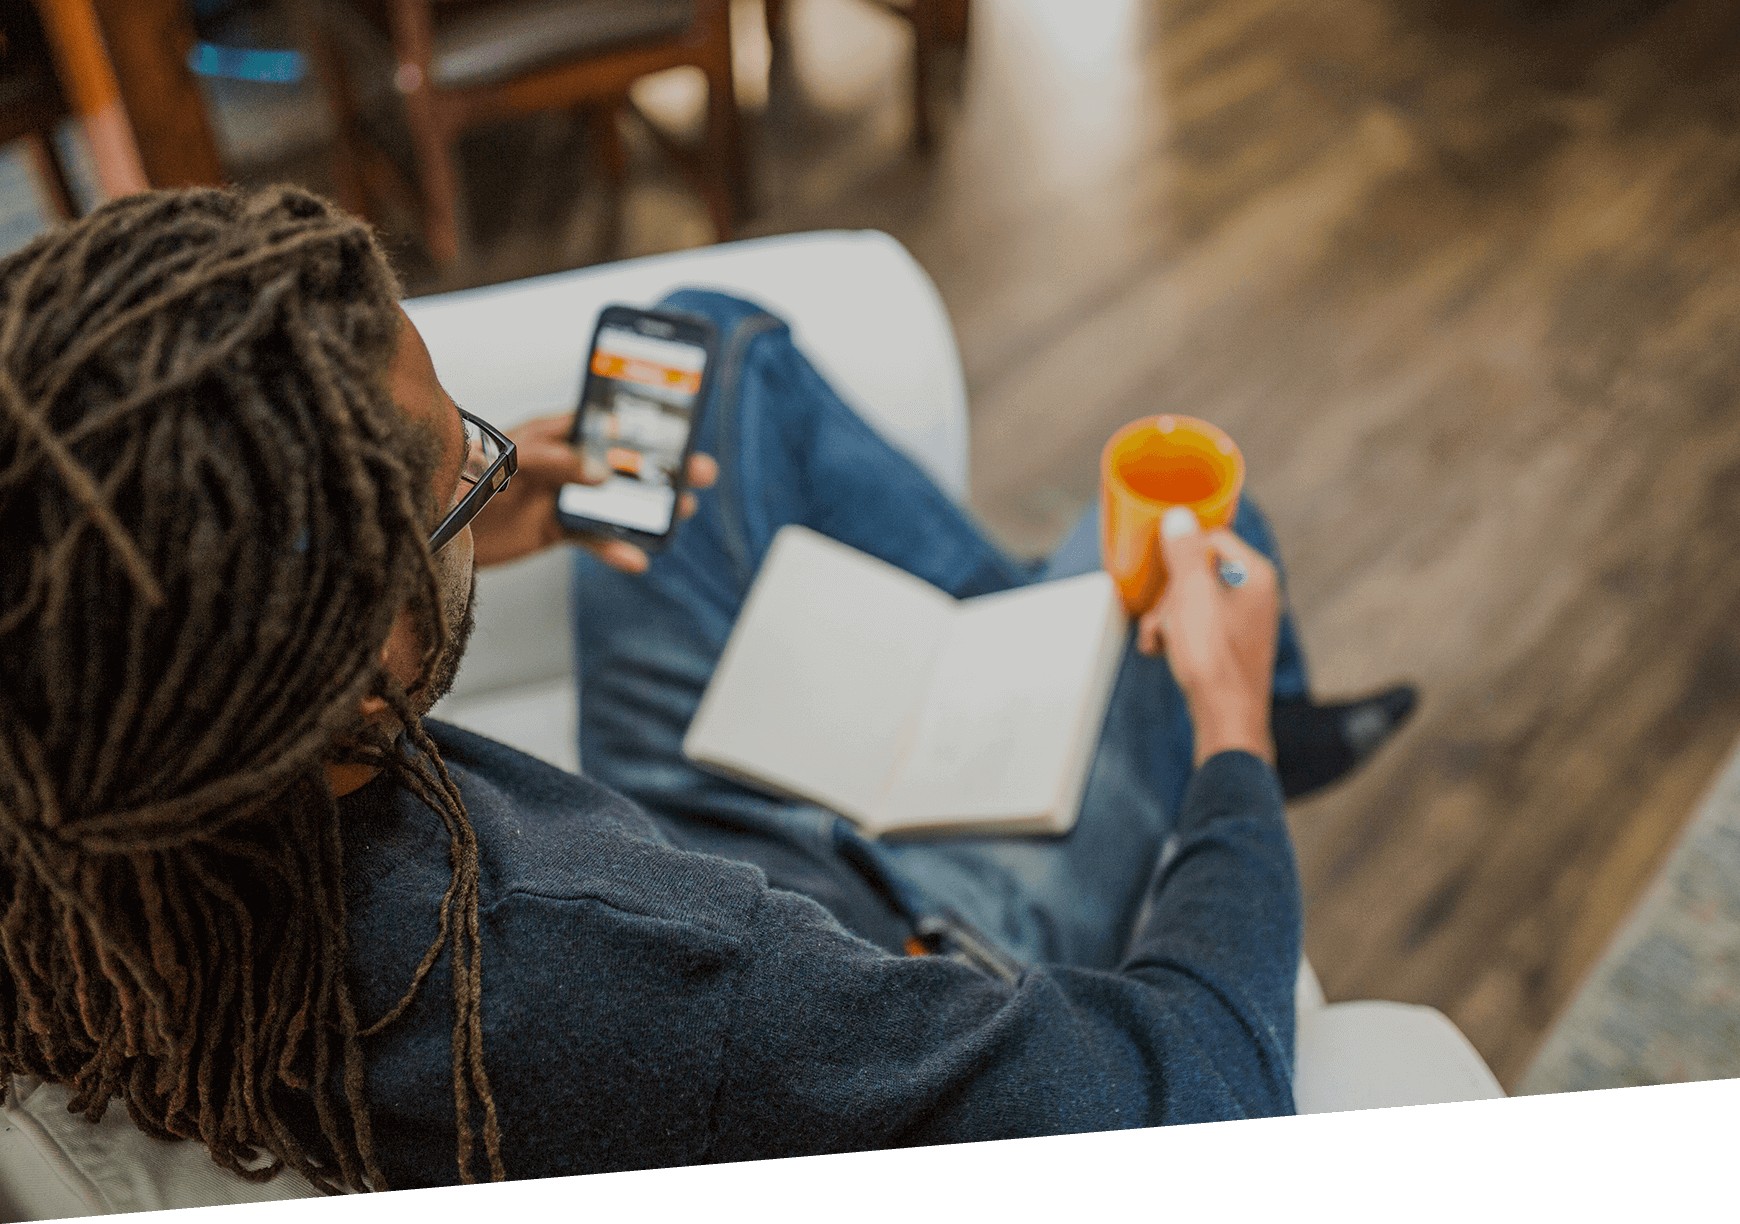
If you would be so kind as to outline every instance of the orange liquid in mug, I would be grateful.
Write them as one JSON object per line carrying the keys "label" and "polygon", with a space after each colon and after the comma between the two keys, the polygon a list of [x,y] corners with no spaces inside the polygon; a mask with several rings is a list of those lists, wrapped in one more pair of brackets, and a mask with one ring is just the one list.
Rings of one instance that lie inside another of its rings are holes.
{"label": "orange liquid in mug", "polygon": [[1120,467],[1117,473],[1133,492],[1152,501],[1176,504],[1189,504],[1208,498],[1216,492],[1220,482],[1215,470],[1208,462],[1188,456],[1164,457],[1149,456],[1136,459]]}

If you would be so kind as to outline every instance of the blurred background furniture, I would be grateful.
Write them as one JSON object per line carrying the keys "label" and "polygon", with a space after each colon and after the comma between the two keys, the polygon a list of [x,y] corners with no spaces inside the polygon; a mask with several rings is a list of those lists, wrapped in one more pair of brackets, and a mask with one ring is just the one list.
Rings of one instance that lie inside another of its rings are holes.
{"label": "blurred background furniture", "polygon": [[[747,202],[744,156],[732,71],[729,0],[291,0],[332,110],[336,145],[335,176],[342,200],[355,211],[375,215],[382,184],[394,175],[368,126],[356,65],[373,58],[376,71],[387,71],[403,101],[413,147],[415,190],[426,247],[438,264],[452,261],[460,250],[462,204],[452,145],[463,130],[492,120],[545,110],[572,110],[583,116],[595,140],[600,166],[617,182],[626,170],[615,115],[632,107],[628,87],[645,75],[685,65],[700,69],[707,82],[707,118],[699,148],[684,148],[649,121],[648,125],[702,194],[719,239],[728,239]],[[369,55],[365,44],[371,35],[391,49],[386,57]]]}
{"label": "blurred background furniture", "polygon": [[0,146],[19,139],[25,142],[44,199],[55,218],[68,219],[79,213],[67,172],[54,141],[54,129],[73,114],[58,77],[50,46],[36,9],[26,3],[10,3],[0,13]]}
{"label": "blurred background furniture", "polygon": [[69,20],[65,27],[94,46],[73,48],[76,53],[106,60],[149,187],[219,184],[226,180],[202,94],[187,61],[196,40],[188,0],[34,0],[43,9],[63,9],[71,16],[94,15],[94,26]]}
{"label": "blurred background furniture", "polygon": [[[90,199],[113,198],[151,187],[222,184],[238,169],[226,161],[235,151],[234,131],[223,131],[224,105],[209,92],[215,76],[274,81],[282,88],[301,74],[301,54],[281,36],[261,48],[249,37],[236,44],[235,34],[276,33],[284,27],[277,0],[7,0],[5,21],[12,22],[33,13],[46,33],[66,110],[79,121],[72,133],[82,147],[74,160],[75,181],[82,171]],[[260,114],[256,105],[244,125],[254,131],[282,126],[280,114]],[[0,107],[0,122],[11,123],[8,107]],[[267,182],[293,176],[269,173]]]}
{"label": "blurred background furniture", "polygon": [[[936,53],[943,46],[962,47],[966,44],[970,0],[866,0],[872,5],[903,19],[911,26],[914,44],[912,76],[914,141],[921,150],[928,149],[933,142],[934,134],[929,102],[930,87]],[[785,0],[763,0],[768,37],[777,52],[789,43]]]}

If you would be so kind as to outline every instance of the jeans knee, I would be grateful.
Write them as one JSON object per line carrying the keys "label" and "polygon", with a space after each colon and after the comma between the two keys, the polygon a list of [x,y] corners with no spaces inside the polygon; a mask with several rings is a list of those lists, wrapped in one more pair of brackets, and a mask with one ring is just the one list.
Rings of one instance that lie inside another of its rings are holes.
{"label": "jeans knee", "polygon": [[755,315],[771,313],[757,303],[714,290],[694,288],[681,288],[666,295],[657,305],[657,309],[702,315],[714,323],[722,338],[730,332],[744,319]]}
{"label": "jeans knee", "polygon": [[1235,518],[1232,526],[1235,533],[1253,548],[1263,555],[1279,569],[1280,565],[1277,545],[1267,518],[1248,494],[1241,493]]}

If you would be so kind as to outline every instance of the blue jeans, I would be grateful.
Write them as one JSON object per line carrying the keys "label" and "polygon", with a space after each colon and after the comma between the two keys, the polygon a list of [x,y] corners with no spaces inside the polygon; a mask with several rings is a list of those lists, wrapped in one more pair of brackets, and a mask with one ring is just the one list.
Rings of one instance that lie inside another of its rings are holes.
{"label": "blue jeans", "polygon": [[[1118,964],[1192,772],[1193,732],[1184,701],[1163,659],[1145,657],[1127,644],[1075,828],[1067,835],[867,843],[847,820],[825,809],[769,796],[703,772],[685,760],[679,747],[765,551],[779,528],[797,522],[900,567],[962,599],[1098,567],[1097,516],[1091,512],[1046,565],[1026,565],[1001,553],[967,514],[840,400],[790,342],[786,325],[749,303],[711,292],[684,290],[670,296],[663,306],[710,316],[721,335],[720,365],[702,419],[697,447],[720,460],[721,478],[644,575],[627,577],[577,552],[572,600],[580,689],[580,754],[586,772],[658,813],[744,829],[776,828],[878,871],[903,909],[916,916],[950,908],[1021,960],[1108,969]],[[1282,617],[1273,690],[1281,696],[1308,692],[1303,656],[1290,617]],[[1273,561],[1275,543],[1257,507],[1242,500],[1234,530]]]}

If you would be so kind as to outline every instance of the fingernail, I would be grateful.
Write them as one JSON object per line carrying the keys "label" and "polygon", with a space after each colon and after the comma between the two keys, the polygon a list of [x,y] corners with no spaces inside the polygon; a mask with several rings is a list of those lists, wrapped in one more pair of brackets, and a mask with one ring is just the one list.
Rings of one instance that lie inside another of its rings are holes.
{"label": "fingernail", "polygon": [[1161,532],[1166,539],[1173,539],[1194,533],[1199,530],[1199,524],[1195,514],[1188,506],[1172,506],[1164,514],[1161,521]]}

